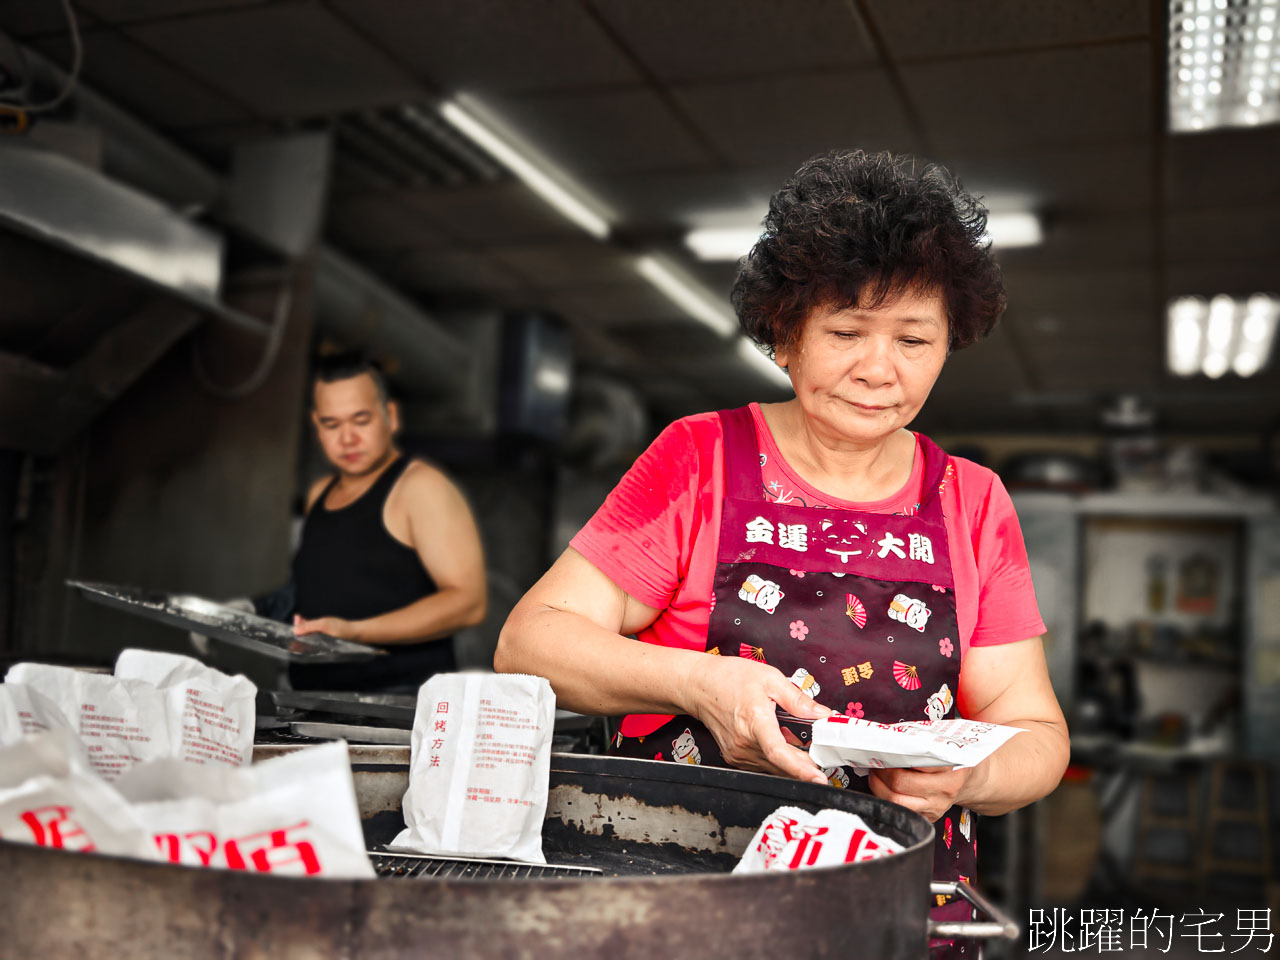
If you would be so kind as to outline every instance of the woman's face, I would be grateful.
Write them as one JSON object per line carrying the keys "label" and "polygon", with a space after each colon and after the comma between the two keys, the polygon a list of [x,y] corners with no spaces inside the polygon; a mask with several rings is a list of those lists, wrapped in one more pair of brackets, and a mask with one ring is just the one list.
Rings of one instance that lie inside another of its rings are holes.
{"label": "woman's face", "polygon": [[788,371],[801,408],[815,426],[854,442],[867,443],[884,439],[913,420],[930,393],[947,356],[948,328],[943,298],[928,292],[907,291],[876,309],[818,307],[807,317],[798,342],[776,350],[777,363]]}

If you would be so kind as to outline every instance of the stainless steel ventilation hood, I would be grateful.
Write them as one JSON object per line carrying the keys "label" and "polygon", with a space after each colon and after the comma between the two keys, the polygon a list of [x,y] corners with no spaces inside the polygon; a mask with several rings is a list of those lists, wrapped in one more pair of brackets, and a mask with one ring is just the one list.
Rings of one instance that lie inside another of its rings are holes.
{"label": "stainless steel ventilation hood", "polygon": [[223,241],[220,235],[191,221],[148,196],[55,152],[18,146],[0,147],[0,224],[61,249],[115,269],[169,293],[200,310],[252,330],[266,332],[262,321],[226,307],[218,298],[222,280]]}

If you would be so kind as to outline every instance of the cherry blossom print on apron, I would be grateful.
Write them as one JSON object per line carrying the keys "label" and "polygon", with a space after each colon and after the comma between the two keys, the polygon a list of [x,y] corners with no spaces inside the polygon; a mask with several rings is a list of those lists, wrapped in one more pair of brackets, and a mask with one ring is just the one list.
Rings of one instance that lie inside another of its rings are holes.
{"label": "cherry blossom print on apron", "polygon": [[[939,490],[946,477],[947,455],[927,438],[919,438],[924,457],[924,498],[910,517],[768,502],[763,498],[757,437],[748,408],[720,412],[724,433],[726,485],[706,651],[711,655],[749,657],[776,667],[806,694],[845,714],[887,723],[954,717],[961,659],[950,558]],[[725,766],[714,739],[703,724],[691,716],[678,716],[647,736],[614,738],[615,755]],[[935,823],[934,880],[974,879],[976,871],[976,832],[973,813],[953,806]],[[844,767],[825,770],[832,785],[868,791],[867,781]],[[948,899],[935,905],[933,919],[969,919],[969,905]],[[810,735],[809,725],[783,723],[784,736],[794,745],[806,748]],[[945,945],[948,955],[963,956],[977,949],[958,941]]]}

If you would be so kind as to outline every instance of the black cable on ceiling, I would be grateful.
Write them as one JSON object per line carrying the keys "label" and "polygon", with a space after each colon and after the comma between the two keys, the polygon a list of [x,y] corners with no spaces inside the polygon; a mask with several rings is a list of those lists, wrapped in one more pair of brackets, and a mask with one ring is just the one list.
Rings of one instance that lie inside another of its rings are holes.
{"label": "black cable on ceiling", "polygon": [[[16,98],[12,93],[0,93],[0,100],[12,105],[19,111],[29,115],[52,112],[60,107],[71,95],[78,83],[83,63],[83,47],[78,22],[69,0],[61,0],[61,4],[67,17],[70,41],[72,46],[72,62],[66,79],[60,92],[50,100],[41,103],[31,104],[26,99],[30,85],[29,80],[24,76]],[[15,43],[22,71],[26,73],[26,61]]]}

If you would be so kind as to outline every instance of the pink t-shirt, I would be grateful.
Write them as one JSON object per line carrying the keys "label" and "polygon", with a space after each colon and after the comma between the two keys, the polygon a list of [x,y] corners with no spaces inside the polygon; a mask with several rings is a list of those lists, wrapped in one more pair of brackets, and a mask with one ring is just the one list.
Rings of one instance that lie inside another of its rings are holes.
{"label": "pink t-shirt", "polygon": [[[573,539],[570,545],[634,598],[661,611],[655,622],[637,635],[639,640],[664,646],[705,650],[725,488],[722,424],[715,412],[686,417],[669,425],[632,466],[591,519]],[[1036,603],[1023,539],[1011,499],[993,471],[961,458],[950,457],[954,470],[942,488],[942,503],[954,580],[962,658],[970,645],[994,645],[1018,641],[1042,634],[1045,628]],[[881,501],[858,503],[833,498],[810,486],[784,462],[757,404],[750,404],[762,460],[763,499],[806,506],[890,514],[911,512],[922,497],[924,458],[918,443],[911,476],[899,493]],[[650,733],[631,723],[626,735]]]}

